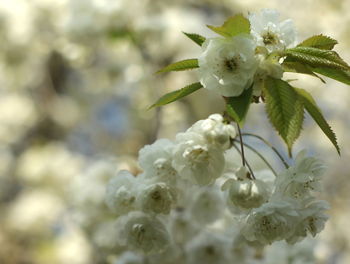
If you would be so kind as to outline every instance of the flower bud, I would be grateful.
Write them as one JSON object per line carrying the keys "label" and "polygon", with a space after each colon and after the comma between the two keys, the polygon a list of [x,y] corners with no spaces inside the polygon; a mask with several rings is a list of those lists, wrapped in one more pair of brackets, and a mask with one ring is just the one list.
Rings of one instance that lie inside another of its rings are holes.
{"label": "flower bud", "polygon": [[228,203],[243,209],[247,209],[256,208],[260,206],[264,203],[268,201],[269,193],[269,189],[267,184],[262,181],[257,179],[253,180],[249,179],[248,178],[249,173],[245,167],[240,167],[235,174],[237,179],[230,179],[226,181],[222,187],[223,190],[228,190]]}
{"label": "flower bud", "polygon": [[236,206],[246,209],[256,208],[268,201],[268,192],[266,184],[260,180],[253,180],[245,179],[243,180],[233,180],[229,189],[228,197],[232,203]]}

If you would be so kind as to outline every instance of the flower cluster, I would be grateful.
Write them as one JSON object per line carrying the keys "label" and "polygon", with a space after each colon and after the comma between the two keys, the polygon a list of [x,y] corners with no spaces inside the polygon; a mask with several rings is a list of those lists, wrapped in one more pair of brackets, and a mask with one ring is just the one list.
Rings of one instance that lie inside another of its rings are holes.
{"label": "flower cluster", "polygon": [[219,114],[213,114],[207,119],[198,121],[185,132],[177,135],[175,141],[161,139],[141,149],[139,153],[139,164],[143,171],[137,177],[125,170],[112,177],[107,187],[106,198],[107,205],[117,216],[116,225],[118,243],[129,250],[116,263],[145,263],[147,258],[147,263],[228,263],[239,258],[243,264],[254,256],[254,250],[281,240],[292,244],[303,239],[310,233],[313,237],[322,230],[327,219],[324,213],[328,204],[313,197],[313,192],[319,189],[320,176],[324,168],[321,162],[315,158],[305,157],[305,153],[301,152],[296,159],[295,165],[278,174],[275,179],[258,172],[254,173],[256,178],[244,167],[233,166],[231,148],[236,135],[235,128]]}
{"label": "flower cluster", "polygon": [[275,181],[274,190],[268,202],[257,208],[251,211],[247,218],[245,226],[242,229],[242,233],[247,240],[253,242],[258,242],[264,244],[270,244],[275,241],[284,240],[292,244],[305,238],[309,234],[314,236],[324,229],[325,222],[328,218],[324,213],[329,207],[327,202],[319,200],[313,196],[313,193],[320,190],[320,180],[325,168],[319,159],[311,157],[305,157],[305,152],[303,151],[297,155],[295,165],[287,169],[278,175]]}
{"label": "flower cluster", "polygon": [[202,45],[202,54],[198,57],[200,83],[206,88],[214,91],[224,96],[239,96],[244,90],[250,88],[253,84],[253,92],[255,96],[261,96],[261,85],[266,75],[277,78],[281,78],[283,74],[283,70],[278,60],[274,55],[295,44],[296,38],[296,32],[292,20],[279,21],[279,15],[277,11],[269,9],[263,9],[260,13],[249,15],[250,29],[250,34],[242,33],[232,37],[228,37],[208,38]]}
{"label": "flower cluster", "polygon": [[[106,202],[109,208],[120,217],[118,220],[120,242],[144,253],[158,253],[170,244],[170,236],[159,216],[169,215],[173,210],[177,210],[182,206],[186,206],[186,196],[196,193],[192,205],[193,217],[199,222],[206,224],[215,221],[223,209],[219,190],[206,189],[206,186],[211,185],[222,175],[225,164],[224,152],[230,145],[230,139],[235,138],[235,130],[233,126],[224,122],[223,117],[217,113],[204,120],[200,120],[185,132],[177,135],[175,142],[165,139],[159,139],[154,144],[145,146],[139,153],[139,164],[144,172],[135,177],[128,171],[121,171],[109,181],[106,193]],[[193,193],[187,193],[189,186],[193,187]]]}

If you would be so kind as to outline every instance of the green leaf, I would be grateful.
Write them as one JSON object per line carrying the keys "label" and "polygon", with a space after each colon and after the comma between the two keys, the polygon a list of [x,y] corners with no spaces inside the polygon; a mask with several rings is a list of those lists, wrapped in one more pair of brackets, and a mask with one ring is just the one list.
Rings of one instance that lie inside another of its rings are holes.
{"label": "green leaf", "polygon": [[339,81],[348,85],[350,85],[350,70],[340,69],[327,68],[323,68],[319,67],[320,68],[311,68],[311,70],[317,73],[321,74],[325,76],[333,79]]}
{"label": "green leaf", "polygon": [[252,86],[248,89],[244,90],[244,92],[240,95],[236,97],[225,97],[226,103],[226,110],[230,117],[235,121],[241,126],[243,125],[245,118],[252,100],[253,91],[253,87]]}
{"label": "green leaf", "polygon": [[264,91],[266,106],[266,110],[270,121],[277,131],[281,136],[287,145],[289,154],[291,156],[292,145],[299,136],[301,131],[304,117],[303,115],[304,111],[303,104],[298,95],[291,85],[284,81],[279,79],[275,79],[271,77],[267,77],[264,83]]}
{"label": "green leaf", "polygon": [[209,28],[220,35],[221,35],[225,37],[232,37],[238,35],[242,33],[250,34],[250,23],[248,19],[246,18],[241,14],[237,14],[237,15],[230,17],[225,21],[223,25],[218,27],[209,25],[206,26]]}
{"label": "green leaf", "polygon": [[295,63],[306,64],[304,68],[309,68],[312,72],[320,74],[344,83],[350,85],[350,66],[346,62],[342,60],[336,52],[328,50],[324,50],[316,48],[308,47],[298,47],[286,50],[287,56],[283,64],[290,66],[291,63]]}
{"label": "green leaf", "polygon": [[156,72],[157,73],[163,73],[173,71],[182,71],[196,68],[200,67],[198,65],[198,60],[196,59],[187,59],[177,62],[173,63],[167,66]]}
{"label": "green leaf", "polygon": [[339,43],[335,40],[327,36],[320,34],[321,35],[316,35],[309,38],[300,43],[298,46],[309,47],[320,48],[318,49],[332,50],[336,44],[338,44]]}
{"label": "green leaf", "polygon": [[340,150],[335,133],[333,131],[330,126],[325,119],[322,114],[321,111],[317,105],[311,94],[306,91],[302,89],[296,88],[294,88],[299,95],[303,102],[305,108],[310,115],[329,139],[332,143],[336,149],[339,155],[340,155]]}
{"label": "green leaf", "polygon": [[292,62],[297,62],[304,63],[312,67],[319,68],[325,68],[323,67],[329,68],[345,70],[350,70],[350,68],[345,61],[343,61],[337,53],[333,51],[320,49],[311,47],[297,47],[288,49],[284,52],[287,56],[287,61]]}
{"label": "green leaf", "polygon": [[194,92],[203,87],[201,83],[197,82],[184,87],[183,88],[166,94],[157,100],[158,101],[148,108],[150,109],[154,107],[157,107],[165,105],[178,100]]}
{"label": "green leaf", "polygon": [[207,39],[206,38],[198,34],[194,33],[189,33],[183,32],[183,34],[184,34],[193,41],[200,46],[202,46],[203,42]]}
{"label": "green leaf", "polygon": [[284,61],[282,64],[283,70],[286,72],[291,72],[305,74],[310,75],[319,79],[324,83],[326,82],[319,76],[312,71],[308,66],[301,63],[297,62]]}

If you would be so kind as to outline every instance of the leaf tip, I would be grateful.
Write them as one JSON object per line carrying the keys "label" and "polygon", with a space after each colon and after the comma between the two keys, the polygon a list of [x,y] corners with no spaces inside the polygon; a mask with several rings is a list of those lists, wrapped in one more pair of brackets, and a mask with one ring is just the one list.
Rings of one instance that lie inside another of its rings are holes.
{"label": "leaf tip", "polygon": [[146,111],[148,111],[154,108],[155,106],[156,108],[156,104],[154,104],[150,105],[149,107],[147,107]]}

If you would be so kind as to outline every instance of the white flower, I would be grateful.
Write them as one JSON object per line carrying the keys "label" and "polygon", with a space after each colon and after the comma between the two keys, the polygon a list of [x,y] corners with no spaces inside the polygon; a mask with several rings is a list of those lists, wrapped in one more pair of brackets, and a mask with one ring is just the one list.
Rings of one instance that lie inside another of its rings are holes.
{"label": "white flower", "polygon": [[176,170],[172,166],[172,152],[175,145],[173,142],[167,139],[159,139],[151,145],[147,145],[139,151],[139,163],[142,169],[144,169],[146,178],[154,178],[160,181],[173,184],[176,180],[177,174]]}
{"label": "white flower", "polygon": [[136,178],[129,172],[124,170],[118,172],[116,176],[112,177],[107,186],[105,199],[106,203],[111,210],[117,214],[120,215],[127,213],[135,209],[136,192],[135,185]]}
{"label": "white flower", "polygon": [[278,60],[278,56],[268,56],[267,51],[266,49],[263,49],[263,53],[259,54],[256,56],[259,62],[259,64],[258,68],[254,77],[253,94],[255,96],[260,96],[263,88],[264,82],[267,76],[270,76],[277,79],[281,79],[283,76],[283,72],[284,72],[282,67]]}
{"label": "white flower", "polygon": [[289,237],[286,241],[293,244],[298,241],[306,237],[309,232],[314,238],[317,233],[321,232],[324,229],[325,223],[328,219],[328,216],[323,212],[329,209],[329,204],[325,201],[319,200],[315,200],[312,198],[305,200],[306,205],[305,208],[298,209],[301,219],[296,225],[294,233]]}
{"label": "white flower", "polygon": [[140,251],[146,254],[160,253],[168,247],[169,243],[169,235],[165,227],[156,217],[152,217],[143,213],[138,211],[134,211],[129,213],[128,215],[121,216],[117,221],[118,238],[121,245],[125,245],[130,248],[134,250]]}
{"label": "white flower", "polygon": [[243,35],[239,35],[232,38],[212,38],[205,41],[202,46],[203,52],[198,59],[200,81],[204,88],[214,91],[224,96],[238,96],[251,85],[257,64],[255,57],[255,42],[247,36]]}
{"label": "white flower", "polygon": [[203,135],[210,144],[214,144],[226,150],[230,145],[230,138],[234,138],[237,134],[233,125],[224,123],[223,117],[219,114],[211,114],[207,119],[198,121],[189,128],[188,131],[198,133]]}
{"label": "white flower", "polygon": [[260,206],[264,203],[268,201],[269,196],[268,187],[264,182],[258,179],[253,180],[245,179],[239,180],[229,179],[225,184],[230,185],[227,186],[228,190],[228,199],[229,205],[231,204],[239,208],[248,209],[256,208]]}
{"label": "white flower", "polygon": [[130,251],[126,251],[120,257],[119,256],[115,264],[141,264],[145,263],[144,258],[141,256],[135,253]]}
{"label": "white flower", "polygon": [[198,225],[196,223],[193,219],[191,214],[183,208],[175,208],[177,209],[171,211],[171,217],[169,221],[170,225],[170,231],[172,238],[176,243],[181,244],[185,243],[186,242],[197,234],[201,227]]}
{"label": "white flower", "polygon": [[295,209],[295,205],[291,202],[283,201],[276,201],[263,204],[262,206],[256,209],[253,209],[247,219],[245,224],[242,229],[242,234],[247,240],[252,242],[256,241],[262,244],[271,244],[272,242],[282,240],[287,238],[293,233],[295,222],[299,216]]}
{"label": "white flower", "polygon": [[223,199],[219,190],[213,186],[214,187],[202,188],[194,195],[194,199],[191,205],[191,211],[193,218],[193,220],[200,224],[208,224],[213,222],[222,216],[224,210],[224,206]]}
{"label": "white flower", "polygon": [[208,143],[202,135],[191,132],[179,133],[176,138],[177,140],[177,145],[174,150],[173,162],[172,165],[178,172],[180,176],[196,184],[203,185],[208,185],[214,182],[222,174],[224,167],[224,159],[223,150],[220,149]]}
{"label": "white flower", "polygon": [[281,22],[279,20],[279,14],[276,10],[268,9],[262,9],[259,14],[250,14],[249,18],[251,25],[251,33],[256,40],[258,46],[263,46],[267,48],[269,52],[277,51],[281,51],[295,43],[296,35],[296,31],[292,20],[288,19]]}
{"label": "white flower", "polygon": [[[227,173],[226,176],[231,177],[225,181],[221,188],[224,191],[228,191],[226,192],[227,202],[229,209],[235,214],[244,212],[249,209],[256,208],[260,206],[264,203],[268,201],[271,192],[271,188],[268,183],[266,183],[262,180],[258,179],[248,179],[249,173],[246,167],[239,167],[235,172],[233,176],[232,173]],[[264,176],[266,181],[269,182],[269,178],[260,173],[258,174]]]}
{"label": "white flower", "polygon": [[166,250],[159,254],[156,254],[148,256],[147,259],[146,263],[149,264],[182,264],[186,263],[184,258],[183,249],[173,244],[166,249]]}
{"label": "white flower", "polygon": [[277,242],[270,246],[265,248],[264,253],[264,262],[262,263],[269,264],[279,264],[283,263],[300,264],[314,264],[318,262],[315,257],[315,253],[314,251],[315,245],[315,241],[310,239],[311,240],[304,240],[294,245],[291,245],[283,241]]}
{"label": "white flower", "polygon": [[186,246],[185,250],[186,252],[186,259],[188,264],[223,264],[232,263],[232,258],[230,250],[231,241],[227,238],[221,235],[214,233],[207,233],[203,232],[190,241]]}
{"label": "white flower", "polygon": [[170,188],[164,183],[155,183],[148,186],[139,191],[139,194],[137,198],[137,202],[142,210],[147,213],[152,212],[158,214],[160,213],[165,214],[169,214],[171,207],[174,202],[175,196],[174,198],[174,193],[172,193]]}
{"label": "white flower", "polygon": [[297,155],[295,165],[286,170],[282,173],[277,176],[276,183],[276,189],[275,194],[276,196],[283,195],[296,198],[303,198],[308,195],[309,195],[310,191],[320,191],[321,189],[320,181],[323,174],[325,170],[325,166],[323,164],[319,159],[312,157],[305,157],[305,152],[303,151]]}

